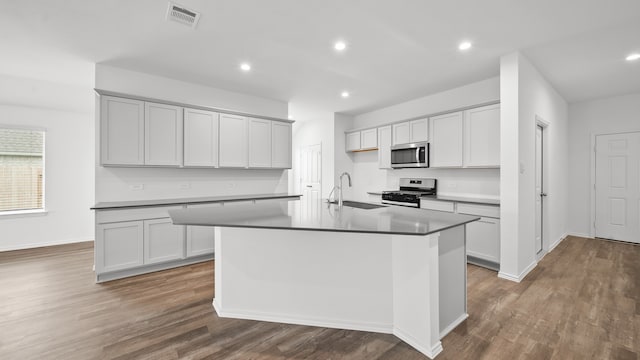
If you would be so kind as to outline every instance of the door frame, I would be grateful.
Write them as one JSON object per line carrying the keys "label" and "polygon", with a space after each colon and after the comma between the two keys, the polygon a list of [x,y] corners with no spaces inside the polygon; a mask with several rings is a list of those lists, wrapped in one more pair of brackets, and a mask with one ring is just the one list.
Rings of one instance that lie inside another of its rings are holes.
{"label": "door frame", "polygon": [[[542,131],[542,163],[541,170],[542,174],[541,185],[542,191],[549,194],[549,162],[548,141],[550,126],[552,124],[537,114],[535,115],[534,136],[534,142],[535,140],[535,135],[538,127],[541,127]],[[545,199],[541,199],[541,230],[542,244],[540,252],[535,252],[535,243],[534,246],[534,255],[537,261],[543,258],[549,251],[549,230],[548,201]],[[534,169],[534,213],[536,213],[535,205],[536,201],[536,197],[540,197],[535,188],[535,178],[537,175]],[[537,157],[537,148],[534,153]],[[534,242],[535,240],[535,232],[534,234]]]}
{"label": "door frame", "polygon": [[640,133],[640,129],[632,130],[611,132],[595,133],[591,133],[590,156],[590,217],[589,232],[588,236],[591,238],[595,238],[596,206],[596,189],[595,185],[596,173],[596,140],[597,136],[610,135],[615,135],[635,133]]}

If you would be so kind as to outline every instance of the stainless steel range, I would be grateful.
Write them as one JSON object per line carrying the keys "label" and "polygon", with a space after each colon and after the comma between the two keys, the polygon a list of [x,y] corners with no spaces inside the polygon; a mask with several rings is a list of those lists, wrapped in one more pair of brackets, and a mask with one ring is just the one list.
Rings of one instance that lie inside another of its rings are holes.
{"label": "stainless steel range", "polygon": [[382,193],[382,203],[385,204],[397,205],[413,207],[420,207],[420,197],[427,195],[435,195],[437,192],[437,179],[420,178],[400,178],[400,187],[399,191],[387,191]]}

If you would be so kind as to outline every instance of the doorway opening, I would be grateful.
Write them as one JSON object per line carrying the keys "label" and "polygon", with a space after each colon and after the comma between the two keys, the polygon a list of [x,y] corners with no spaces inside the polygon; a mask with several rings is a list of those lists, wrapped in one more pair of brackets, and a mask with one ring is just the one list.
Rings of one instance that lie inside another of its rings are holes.
{"label": "doorway opening", "polygon": [[534,247],[537,260],[542,258],[548,250],[547,241],[545,234],[547,229],[546,216],[547,180],[548,176],[547,157],[547,145],[545,139],[547,135],[548,123],[536,116],[535,147],[535,232]]}

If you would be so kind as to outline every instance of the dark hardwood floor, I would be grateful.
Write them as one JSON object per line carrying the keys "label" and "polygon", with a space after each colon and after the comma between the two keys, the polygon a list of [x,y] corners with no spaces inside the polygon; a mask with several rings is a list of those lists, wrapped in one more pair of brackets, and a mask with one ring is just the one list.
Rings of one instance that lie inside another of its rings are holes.
{"label": "dark hardwood floor", "polygon": [[[94,284],[92,242],[37,249],[0,253],[0,359],[357,359],[427,359],[392,335],[220,318],[216,316],[211,305],[213,294],[213,266],[211,262],[100,284]],[[542,260],[523,282],[519,284],[497,278],[496,273],[469,264],[468,271],[468,309],[470,318],[442,340],[444,349],[437,359],[638,359],[640,352],[640,246],[599,240],[569,237]]]}

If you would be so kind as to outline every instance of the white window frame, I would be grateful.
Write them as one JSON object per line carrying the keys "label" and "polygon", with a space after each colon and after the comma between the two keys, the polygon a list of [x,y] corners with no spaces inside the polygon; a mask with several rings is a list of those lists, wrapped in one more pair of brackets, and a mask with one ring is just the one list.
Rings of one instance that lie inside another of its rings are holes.
{"label": "white window frame", "polygon": [[0,211],[0,218],[11,218],[31,216],[42,216],[48,213],[46,206],[46,151],[47,129],[43,127],[13,125],[9,124],[0,124],[0,129],[9,129],[31,131],[39,131],[43,133],[42,156],[42,207],[37,209],[12,210],[8,211]]}

